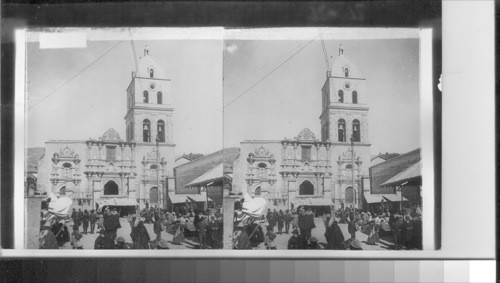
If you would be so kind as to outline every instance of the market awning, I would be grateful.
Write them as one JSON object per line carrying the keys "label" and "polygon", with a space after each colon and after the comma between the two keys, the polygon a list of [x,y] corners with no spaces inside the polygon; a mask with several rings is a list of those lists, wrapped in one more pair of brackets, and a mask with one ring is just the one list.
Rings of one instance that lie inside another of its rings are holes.
{"label": "market awning", "polygon": [[[401,192],[397,192],[396,194],[382,194],[381,196],[385,199],[392,202],[400,202],[402,198],[401,196]],[[403,201],[407,201],[409,200],[403,197]]]}
{"label": "market awning", "polygon": [[224,165],[225,164],[221,163],[220,164],[210,170],[192,181],[185,186],[190,186],[205,185],[219,179],[222,179],[224,176]]}
{"label": "market awning", "polygon": [[[170,199],[173,204],[184,203],[189,199],[189,201],[200,202],[205,202],[206,200],[205,196],[204,196],[200,194],[184,194],[180,195],[177,195],[169,196]],[[208,201],[210,202],[214,201],[212,199],[208,198]]]}
{"label": "market awning", "polygon": [[97,203],[101,206],[99,207],[108,206],[137,206],[138,204],[136,200],[135,199],[123,198],[101,198],[97,200]]}
{"label": "market awning", "polygon": [[175,204],[180,203],[185,203],[187,199],[187,197],[183,196],[175,195],[173,196],[169,196],[171,203]]}
{"label": "market awning", "polygon": [[312,198],[309,200],[311,206],[332,206],[333,204],[331,200],[330,199]]}
{"label": "market awning", "polygon": [[373,203],[379,203],[383,200],[383,196],[381,195],[366,195],[364,196],[366,201],[366,202],[370,204]]}
{"label": "market awning", "polygon": [[117,206],[137,206],[138,204],[136,200],[135,199],[125,198],[115,198],[115,202]]}
{"label": "market awning", "polygon": [[421,177],[421,162],[419,161],[409,167],[405,170],[394,176],[382,184],[381,186],[399,185],[405,182],[416,178]]}
{"label": "market awning", "polygon": [[332,206],[333,204],[331,200],[330,199],[314,198],[306,198],[302,199],[297,199],[292,201],[292,203],[296,206]]}

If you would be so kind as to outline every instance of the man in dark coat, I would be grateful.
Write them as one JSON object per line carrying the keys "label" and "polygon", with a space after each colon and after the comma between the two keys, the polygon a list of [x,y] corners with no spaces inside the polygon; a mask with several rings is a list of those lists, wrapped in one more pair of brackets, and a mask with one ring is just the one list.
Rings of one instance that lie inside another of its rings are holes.
{"label": "man in dark coat", "polygon": [[293,218],[291,214],[290,215],[289,210],[286,210],[286,212],[284,216],[283,216],[285,228],[285,234],[287,234],[289,233],[290,225],[291,221],[292,223]]}
{"label": "man in dark coat", "polygon": [[335,221],[326,229],[325,236],[326,238],[328,243],[328,247],[326,247],[330,250],[343,250],[344,248],[343,244],[344,238],[343,234],[341,230],[336,221]]}
{"label": "man in dark coat", "polygon": [[282,234],[283,227],[284,221],[284,215],[282,210],[280,210],[277,217],[278,230],[278,234]]}
{"label": "man in dark coat", "polygon": [[301,216],[299,213],[299,224],[300,234],[304,236],[308,241],[311,236],[311,230],[315,228],[316,227],[314,221],[314,215],[310,209],[311,208],[307,208],[306,212]]}
{"label": "man in dark coat", "polygon": [[351,239],[355,239],[356,237],[356,233],[357,229],[355,224],[355,220],[353,219],[348,222],[348,231],[351,236]]}
{"label": "man in dark coat", "polygon": [[97,221],[97,216],[94,210],[91,210],[90,217],[89,215],[90,227],[90,233],[93,234],[94,234],[95,225]]}
{"label": "man in dark coat", "polygon": [[110,214],[105,214],[104,217],[104,226],[106,233],[106,235],[110,237],[114,241],[116,238],[117,229],[121,228],[121,225],[119,220],[119,216],[115,208],[112,208]]}
{"label": "man in dark coat", "polygon": [[161,220],[158,214],[156,214],[155,217],[155,221],[153,225],[153,230],[157,237],[156,238],[157,240],[161,238],[161,233],[163,229],[162,230],[161,224]]}
{"label": "man in dark coat", "polygon": [[81,220],[83,225],[83,234],[87,234],[88,227],[89,221],[89,215],[87,210],[83,210],[85,211],[83,212]]}

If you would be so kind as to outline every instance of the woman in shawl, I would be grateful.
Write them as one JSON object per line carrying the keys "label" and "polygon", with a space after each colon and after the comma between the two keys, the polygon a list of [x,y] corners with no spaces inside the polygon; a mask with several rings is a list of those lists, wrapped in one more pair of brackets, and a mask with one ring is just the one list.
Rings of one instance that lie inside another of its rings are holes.
{"label": "woman in shawl", "polygon": [[324,234],[327,240],[327,248],[330,250],[342,250],[344,249],[343,245],[344,237],[342,232],[337,222],[334,218]]}
{"label": "woman in shawl", "polygon": [[134,249],[150,249],[149,243],[150,239],[149,233],[148,232],[142,220],[137,219],[135,224],[130,235],[133,241],[134,247]]}
{"label": "woman in shawl", "polygon": [[371,245],[375,245],[380,242],[379,235],[379,225],[376,224],[374,220],[373,219],[370,223],[369,228],[370,233],[367,239],[367,243]]}
{"label": "woman in shawl", "polygon": [[184,228],[186,224],[186,220],[184,216],[179,216],[177,220],[174,222],[174,226],[175,232],[172,242],[173,243],[177,245],[179,245],[185,242],[184,232]]}

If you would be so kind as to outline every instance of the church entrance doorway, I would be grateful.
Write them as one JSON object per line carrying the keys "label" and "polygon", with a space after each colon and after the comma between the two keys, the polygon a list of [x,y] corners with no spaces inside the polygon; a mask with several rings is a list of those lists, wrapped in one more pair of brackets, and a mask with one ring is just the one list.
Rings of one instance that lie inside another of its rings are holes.
{"label": "church entrance doorway", "polygon": [[118,185],[113,181],[109,181],[105,184],[104,189],[104,195],[118,195]]}
{"label": "church entrance doorway", "polygon": [[159,201],[158,194],[158,189],[157,187],[153,187],[150,189],[149,196],[149,203],[152,204],[158,204],[158,199]]}
{"label": "church entrance doorway", "polygon": [[314,186],[310,181],[306,180],[300,184],[299,189],[299,195],[314,195]]}
{"label": "church entrance doorway", "polygon": [[345,203],[352,204],[350,203],[354,203],[354,191],[353,187],[347,187],[345,191]]}

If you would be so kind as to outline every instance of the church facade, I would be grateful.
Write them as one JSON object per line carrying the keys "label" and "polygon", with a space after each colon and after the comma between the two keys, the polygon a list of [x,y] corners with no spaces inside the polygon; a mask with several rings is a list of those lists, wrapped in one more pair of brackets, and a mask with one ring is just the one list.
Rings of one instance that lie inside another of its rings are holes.
{"label": "church facade", "polygon": [[339,54],[332,63],[331,71],[327,72],[326,80],[322,88],[322,108],[320,113],[321,135],[319,139],[309,128],[303,129],[294,139],[272,140],[250,140],[241,142],[241,153],[234,163],[232,189],[234,193],[248,192],[251,196],[262,196],[275,205],[283,205],[289,208],[293,205],[334,205],[336,209],[346,204],[361,208],[363,201],[362,178],[368,176],[368,168],[370,164],[370,146],[368,134],[368,117],[369,107],[365,104],[366,90],[366,80],[355,62],[343,53],[340,47]]}
{"label": "church facade", "polygon": [[168,194],[175,194],[175,185],[173,177],[173,169],[175,162],[175,147],[172,121],[174,110],[172,103],[171,80],[167,78],[165,70],[149,53],[147,46],[143,56],[138,60],[136,69],[131,76],[131,80],[127,89],[127,107],[125,117],[126,133],[123,139],[112,127],[97,139],[77,140],[53,140],[45,142],[45,155],[40,161],[38,172],[37,190],[42,193],[52,193],[70,196],[75,202],[93,204],[139,205],[143,207],[147,204],[165,207]]}

